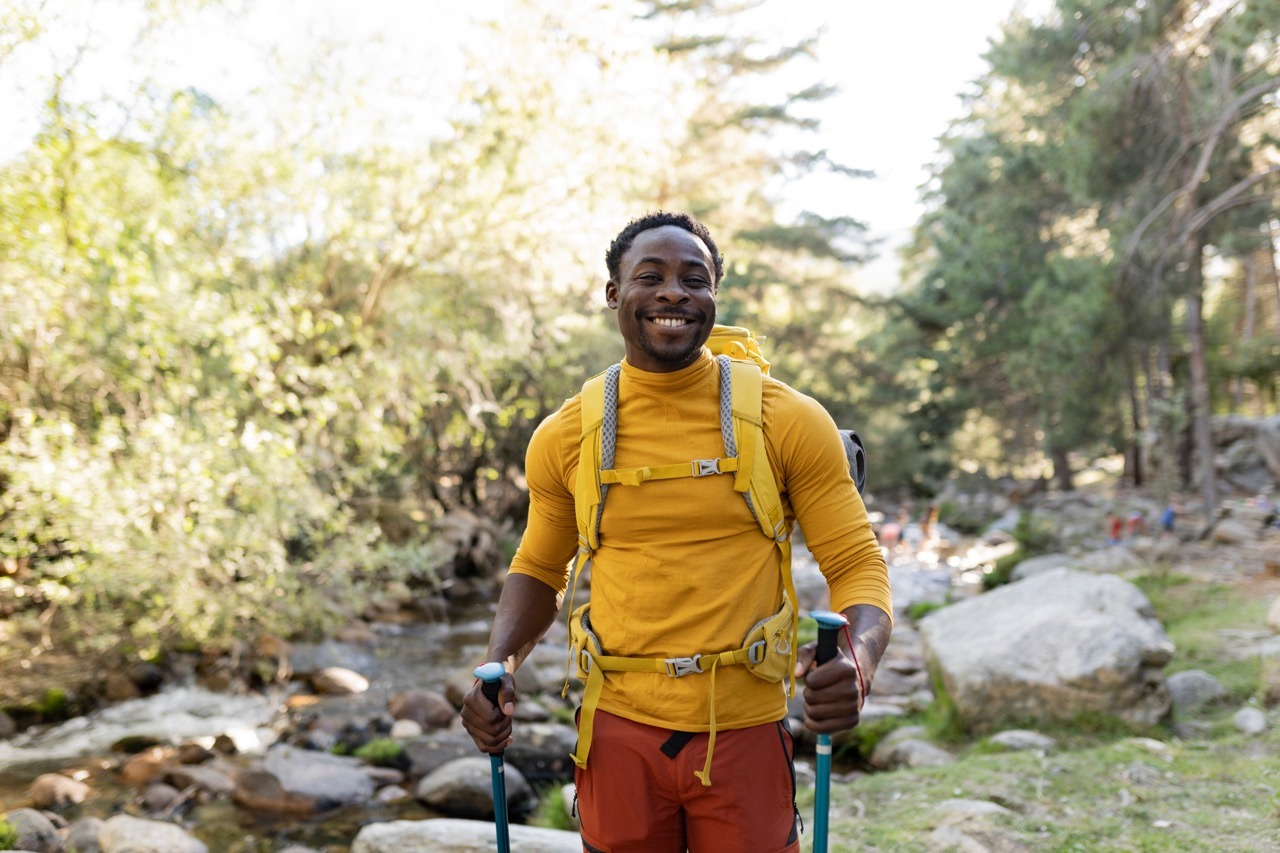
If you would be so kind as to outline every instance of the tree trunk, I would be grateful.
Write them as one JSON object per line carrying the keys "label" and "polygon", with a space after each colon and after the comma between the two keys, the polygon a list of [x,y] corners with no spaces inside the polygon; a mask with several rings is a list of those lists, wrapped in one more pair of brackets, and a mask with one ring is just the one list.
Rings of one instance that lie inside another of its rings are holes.
{"label": "tree trunk", "polygon": [[1050,453],[1053,466],[1053,477],[1059,490],[1065,492],[1074,491],[1074,484],[1073,473],[1071,469],[1067,451],[1056,446],[1051,449]]}
{"label": "tree trunk", "polygon": [[1143,422],[1133,353],[1130,351],[1126,359],[1126,368],[1132,424],[1132,433],[1126,458],[1127,473],[1134,487],[1141,487],[1144,483],[1145,477],[1142,436],[1143,432]]}
{"label": "tree trunk", "polygon": [[1189,289],[1187,301],[1187,320],[1190,349],[1189,358],[1190,388],[1193,407],[1195,444],[1198,457],[1198,476],[1206,521],[1212,519],[1216,508],[1216,489],[1211,421],[1211,402],[1206,356],[1206,346],[1203,313],[1203,238],[1197,237],[1189,259]]}

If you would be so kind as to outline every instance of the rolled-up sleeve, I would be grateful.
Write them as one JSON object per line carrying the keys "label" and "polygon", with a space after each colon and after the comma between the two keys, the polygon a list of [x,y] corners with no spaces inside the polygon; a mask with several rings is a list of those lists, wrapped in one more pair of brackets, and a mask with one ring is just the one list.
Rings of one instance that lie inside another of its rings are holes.
{"label": "rolled-up sleeve", "polygon": [[534,577],[561,593],[566,589],[572,560],[578,548],[574,496],[569,485],[576,474],[579,409],[575,398],[540,424],[531,439],[526,452],[526,478],[530,494],[530,503],[526,527],[509,571]]}

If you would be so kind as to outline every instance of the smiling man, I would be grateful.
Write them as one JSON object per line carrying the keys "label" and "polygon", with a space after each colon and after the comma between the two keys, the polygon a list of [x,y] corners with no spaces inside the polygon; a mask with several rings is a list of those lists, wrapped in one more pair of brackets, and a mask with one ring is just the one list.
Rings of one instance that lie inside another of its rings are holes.
{"label": "smiling man", "polygon": [[[595,645],[580,715],[576,778],[584,851],[773,852],[799,850],[792,737],[786,725],[785,671],[766,674],[744,638],[782,612],[787,581],[777,537],[766,537],[731,475],[717,466],[697,467],[725,455],[721,366],[705,346],[714,326],[723,259],[707,228],[685,214],[659,212],[634,220],[621,231],[607,250],[606,302],[616,313],[626,359],[611,371],[616,383],[616,436],[610,473],[643,472],[613,479],[597,521],[598,547],[591,548],[590,614],[577,617]],[[852,628],[838,657],[815,668],[812,645],[800,651],[794,668],[805,677],[805,725],[822,734],[856,726],[863,700],[889,636],[891,606],[886,568],[849,470],[837,427],[818,402],[765,375],[760,394],[765,453],[786,516],[782,539],[799,523],[829,585],[831,606],[848,616]],[[517,668],[553,621],[569,583],[571,559],[579,552],[578,474],[584,446],[584,395],[577,395],[540,425],[527,449],[526,468],[531,500],[527,527],[501,594],[487,657]],[[463,722],[482,752],[501,752],[511,741],[515,694],[510,674],[502,681],[497,709],[475,687],[464,701]]]}

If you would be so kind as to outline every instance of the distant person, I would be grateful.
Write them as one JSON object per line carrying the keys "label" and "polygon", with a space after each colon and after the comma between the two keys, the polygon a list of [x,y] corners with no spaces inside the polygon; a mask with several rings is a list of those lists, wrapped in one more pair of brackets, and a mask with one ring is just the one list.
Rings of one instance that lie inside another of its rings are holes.
{"label": "distant person", "polygon": [[1163,533],[1169,535],[1173,535],[1177,516],[1177,509],[1174,502],[1170,501],[1163,510],[1160,517],[1160,527]]}
{"label": "distant person", "polygon": [[932,549],[937,541],[937,520],[939,512],[937,504],[930,504],[923,515],[920,524],[922,542],[924,549]]}
{"label": "distant person", "polygon": [[1112,546],[1120,544],[1122,540],[1124,529],[1124,522],[1118,514],[1110,510],[1106,515],[1107,541],[1108,545]]}
{"label": "distant person", "polygon": [[1133,538],[1139,535],[1145,534],[1146,530],[1145,516],[1140,510],[1136,510],[1130,513],[1127,522],[1127,531],[1129,538]]}

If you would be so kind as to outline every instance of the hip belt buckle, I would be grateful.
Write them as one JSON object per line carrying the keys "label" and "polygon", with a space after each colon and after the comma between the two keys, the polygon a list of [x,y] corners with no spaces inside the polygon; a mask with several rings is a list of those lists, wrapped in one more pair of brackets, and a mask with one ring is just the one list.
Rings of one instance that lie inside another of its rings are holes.
{"label": "hip belt buckle", "polygon": [[666,674],[671,677],[675,678],[690,674],[703,672],[700,663],[701,654],[696,654],[691,657],[665,658]]}

